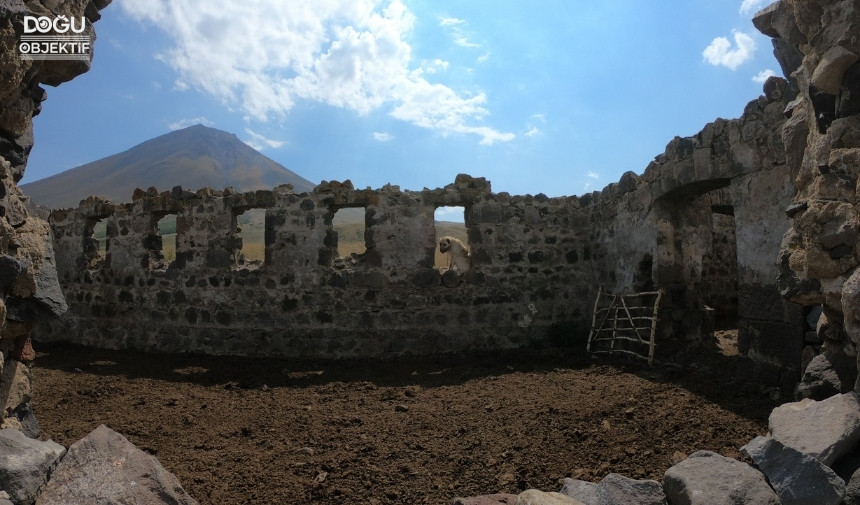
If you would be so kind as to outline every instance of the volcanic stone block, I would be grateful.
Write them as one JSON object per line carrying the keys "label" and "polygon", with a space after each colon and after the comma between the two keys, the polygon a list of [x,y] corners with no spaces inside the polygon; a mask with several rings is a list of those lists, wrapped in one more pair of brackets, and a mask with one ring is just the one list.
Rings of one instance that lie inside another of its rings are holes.
{"label": "volcanic stone block", "polygon": [[39,490],[46,482],[50,470],[56,465],[57,461],[66,451],[64,447],[52,441],[40,441],[28,438],[18,430],[10,429],[2,429],[0,433],[0,489],[5,490],[14,502],[24,504],[33,503]]}
{"label": "volcanic stone block", "polygon": [[818,459],[827,466],[831,465],[836,459],[852,450],[860,440],[860,398],[854,392],[831,397],[821,401],[806,399],[793,403],[786,403],[774,409],[769,418],[769,429],[771,436],[786,445]]}
{"label": "volcanic stone block", "polygon": [[835,472],[810,455],[802,453],[772,438],[758,436],[740,449],[742,453],[750,457],[763,472],[784,505],[838,505],[845,494],[845,483]]}
{"label": "volcanic stone block", "polygon": [[747,504],[768,505],[780,505],[780,500],[770,487],[762,474],[746,464],[710,451],[697,451],[680,463],[668,469],[663,477],[663,488],[669,503],[673,505],[734,505]]}

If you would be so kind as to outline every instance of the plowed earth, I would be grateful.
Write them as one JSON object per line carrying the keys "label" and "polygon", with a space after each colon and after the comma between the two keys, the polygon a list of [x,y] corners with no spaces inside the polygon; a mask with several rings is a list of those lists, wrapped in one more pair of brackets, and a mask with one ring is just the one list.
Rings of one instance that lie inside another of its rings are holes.
{"label": "plowed earth", "polygon": [[717,355],[693,367],[626,365],[591,359],[582,351],[549,349],[480,355],[327,362],[178,355],[170,356],[41,346],[35,369],[37,415],[46,437],[68,446],[104,423],[159,460],[201,504],[444,504],[459,496],[521,491],[528,488],[557,491],[564,476],[596,481],[613,471],[635,478],[661,479],[676,452],[688,454],[703,448],[741,459],[738,448],[766,429],[766,418],[775,405],[767,390],[741,377],[748,368],[743,357]]}

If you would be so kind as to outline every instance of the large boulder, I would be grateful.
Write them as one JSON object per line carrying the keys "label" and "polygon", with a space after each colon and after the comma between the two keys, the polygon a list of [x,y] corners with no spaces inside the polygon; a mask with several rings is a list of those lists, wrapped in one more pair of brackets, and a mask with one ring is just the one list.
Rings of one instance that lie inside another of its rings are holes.
{"label": "large boulder", "polygon": [[813,457],[786,446],[772,438],[759,436],[741,448],[742,452],[753,460],[757,467],[763,472],[784,505],[839,505],[845,493],[845,483],[834,471]]}
{"label": "large boulder", "polygon": [[162,467],[155,458],[134,446],[126,438],[102,424],[91,433],[71,446],[37,500],[36,505],[87,505],[99,503],[126,503],[138,505],[162,505],[166,503],[177,505],[197,505],[196,501],[183,489],[177,478]]}
{"label": "large boulder", "polygon": [[799,400],[807,398],[815,400],[823,400],[834,395],[849,392],[853,389],[857,376],[856,360],[839,349],[832,352],[825,352],[814,357],[806,368],[800,382],[795,390],[795,397]]}
{"label": "large boulder", "polygon": [[766,505],[780,505],[780,500],[770,487],[762,474],[747,464],[709,451],[699,451],[692,454],[688,458],[667,470],[663,479],[663,488],[670,505],[743,505],[747,504]]}
{"label": "large boulder", "polygon": [[771,436],[787,446],[814,457],[829,467],[838,458],[854,449],[860,440],[860,399],[856,393],[838,395],[819,401],[805,399],[798,402],[784,404],[774,409],[769,418],[769,429]]}
{"label": "large boulder", "polygon": [[40,441],[29,438],[19,431],[14,429],[1,429],[0,434],[0,490],[6,491],[13,502],[19,505],[28,505],[33,503],[39,490],[45,483],[51,470],[65,451],[64,447],[52,441]]}

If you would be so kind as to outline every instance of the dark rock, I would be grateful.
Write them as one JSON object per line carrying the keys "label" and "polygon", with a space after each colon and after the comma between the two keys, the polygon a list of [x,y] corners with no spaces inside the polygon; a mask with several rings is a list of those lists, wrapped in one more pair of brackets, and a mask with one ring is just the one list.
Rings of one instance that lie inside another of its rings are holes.
{"label": "dark rock", "polygon": [[857,378],[857,371],[855,359],[846,355],[840,348],[839,350],[829,351],[814,357],[806,368],[795,392],[795,396],[798,401],[807,398],[814,400],[823,400],[834,395],[851,391]]}
{"label": "dark rock", "polygon": [[440,274],[435,268],[422,268],[416,270],[411,277],[412,284],[417,287],[427,287],[440,285]]}
{"label": "dark rock", "polygon": [[28,504],[33,503],[39,490],[45,483],[51,470],[56,464],[58,460],[65,452],[65,448],[52,441],[40,441],[29,438],[19,431],[12,429],[2,429],[0,433],[0,489],[5,490],[16,504]]}
{"label": "dark rock", "polygon": [[10,297],[7,301],[8,319],[24,322],[32,322],[59,317],[69,309],[59,282],[53,245],[53,241],[49,233],[45,238],[45,255],[36,277],[36,292],[28,298]]}
{"label": "dark rock", "polygon": [[750,457],[762,471],[779,497],[783,505],[839,505],[845,492],[845,483],[834,471],[813,457],[786,446],[772,438],[759,436],[741,448],[741,452]]}
{"label": "dark rock", "polygon": [[624,194],[635,190],[637,186],[638,177],[634,172],[630,171],[626,171],[621,177],[618,184],[618,188],[619,194]]}
{"label": "dark rock", "polygon": [[28,268],[29,264],[26,260],[22,260],[6,254],[0,254],[0,290],[4,291]]}

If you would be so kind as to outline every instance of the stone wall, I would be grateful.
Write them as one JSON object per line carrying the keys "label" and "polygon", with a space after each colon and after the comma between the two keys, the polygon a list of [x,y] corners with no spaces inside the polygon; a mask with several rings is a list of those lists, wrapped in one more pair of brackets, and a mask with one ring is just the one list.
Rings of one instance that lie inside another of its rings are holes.
{"label": "stone wall", "polygon": [[92,23],[99,19],[99,13],[111,0],[75,0],[46,2],[35,0],[0,1],[0,119],[0,428],[17,428],[34,437],[41,432],[33,414],[31,363],[35,356],[30,341],[30,332],[37,321],[62,313],[66,308],[56,277],[47,216],[37,216],[28,211],[26,198],[17,185],[23,176],[28,156],[33,145],[33,117],[39,113],[46,94],[41,84],[56,86],[88,70],[90,65],[89,61],[29,61],[18,58],[17,42],[23,32],[23,17],[27,15],[66,16],[86,19],[86,36],[95,37]]}
{"label": "stone wall", "polygon": [[860,48],[860,4],[855,0],[821,2],[805,0],[783,0],[758,13],[754,21],[759,30],[773,38],[775,54],[799,95],[785,111],[789,118],[781,131],[797,195],[792,205],[785,210],[792,220],[781,247],[780,264],[780,286],[785,297],[806,305],[823,305],[824,317],[818,327],[826,326],[824,352],[832,362],[846,356],[856,361],[860,332],[860,259],[858,253],[858,232],[860,228],[857,193],[858,173],[860,169]]}
{"label": "stone wall", "polygon": [[[520,197],[492,193],[488,181],[460,175],[455,183],[440,189],[415,192],[388,186],[375,190],[355,190],[350,183],[323,183],[310,193],[295,194],[288,186],[245,194],[212,190],[136,193],[134,203],[117,205],[91,198],[76,210],[54,211],[52,218],[60,275],[71,311],[39,332],[39,340],[70,340],[92,346],[222,354],[343,357],[418,354],[519,347],[560,334],[562,328],[584,334],[596,288],[594,263],[589,248],[592,231],[588,210],[575,198]],[[435,247],[434,212],[438,206],[464,206],[473,268],[464,273],[433,268]],[[337,236],[331,220],[338,209],[364,207],[366,253],[345,260],[337,258]],[[243,262],[235,217],[250,208],[265,208],[265,263],[254,266]],[[177,216],[176,260],[168,264],[162,258],[156,222],[168,212]],[[100,261],[91,231],[101,218],[107,218],[108,254]]]}
{"label": "stone wall", "polygon": [[[72,310],[37,334],[40,340],[69,340],[90,346],[229,354],[332,357],[377,356],[511,348],[548,340],[585,342],[597,288],[626,293],[661,288],[667,292],[661,316],[658,359],[710,340],[718,310],[739,322],[742,347],[777,380],[798,381],[804,332],[800,306],[782,301],[776,283],[779,242],[789,222],[783,211],[795,195],[779,131],[786,120],[781,111],[795,97],[787,81],[773,77],[765,86],[765,95],[749,103],[740,119],[715,121],[693,137],[674,139],[640,177],[630,172],[604,190],[579,197],[514,196],[492,192],[488,181],[463,175],[446,188],[410,192],[396,187],[358,190],[349,183],[325,182],[309,193],[297,194],[288,187],[246,194],[211,190],[137,191],[129,205],[90,199],[74,210],[55,211],[52,216],[60,278]],[[464,206],[473,269],[465,273],[441,272],[432,266],[435,245],[434,210],[441,206]],[[365,208],[367,253],[350,259],[337,259],[337,235],[331,226],[334,212],[349,207]],[[258,266],[242,262],[236,216],[251,208],[266,209],[265,264]],[[163,261],[156,222],[168,213],[177,215],[177,259],[169,265]],[[100,262],[92,230],[97,221],[107,218],[108,256]]]}
{"label": "stone wall", "polygon": [[[592,248],[598,252],[599,283],[615,291],[659,287],[667,291],[661,336],[665,352],[709,340],[714,326],[714,286],[732,287],[734,291],[721,293],[721,298],[738,301],[723,310],[736,306],[740,351],[752,357],[768,375],[788,388],[799,376],[804,331],[801,306],[783,300],[777,285],[779,249],[783,232],[790,224],[783,210],[792,202],[795,192],[791,170],[781,132],[787,121],[783,111],[797,94],[788,81],[774,77],[765,82],[764,95],[750,102],[739,119],[718,119],[693,136],[672,139],[664,153],[656,157],[641,176],[628,172],[620,181],[593,195],[592,214],[594,233]],[[735,262],[723,269],[727,277],[710,270],[714,258],[722,249],[727,213],[734,225]]]}
{"label": "stone wall", "polygon": [[737,326],[738,308],[738,273],[736,227],[733,214],[725,214],[718,212],[712,212],[712,246],[710,254],[703,255],[702,262],[700,293],[704,305],[713,309],[716,328],[733,328]]}

